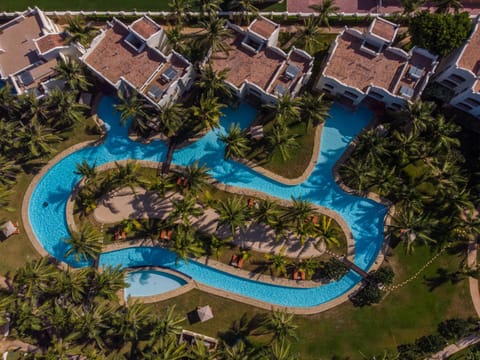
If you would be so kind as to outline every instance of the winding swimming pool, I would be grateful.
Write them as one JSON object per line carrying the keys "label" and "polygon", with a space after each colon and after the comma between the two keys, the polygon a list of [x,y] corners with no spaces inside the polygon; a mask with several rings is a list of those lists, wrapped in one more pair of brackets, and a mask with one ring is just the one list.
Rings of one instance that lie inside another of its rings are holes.
{"label": "winding swimming pool", "polygon": [[[288,200],[293,196],[307,198],[312,202],[336,211],[348,224],[355,240],[355,264],[366,270],[371,266],[379,252],[383,241],[383,222],[387,209],[374,201],[347,194],[334,182],[332,171],[333,167],[352,139],[372,119],[372,113],[365,108],[361,108],[354,112],[335,104],[330,111],[331,118],[327,120],[322,133],[321,146],[317,163],[310,177],[302,184],[295,186],[284,185],[267,178],[236,162],[223,159],[224,145],[218,138],[219,134],[224,133],[231,123],[236,123],[245,128],[255,116],[255,109],[243,103],[238,109],[227,109],[221,121],[221,128],[208,133],[200,140],[176,152],[172,163],[185,166],[197,160],[211,168],[210,174],[222,183],[259,191]],[[164,142],[158,141],[147,144],[132,142],[127,135],[127,127],[120,126],[119,115],[114,109],[115,99],[106,96],[100,103],[97,114],[105,121],[108,134],[103,144],[82,149],[67,156],[54,165],[40,180],[33,191],[29,204],[29,218],[33,232],[46,251],[56,258],[75,266],[85,266],[85,263],[77,263],[71,258],[65,259],[64,254],[67,247],[64,240],[69,236],[66,220],[66,203],[73,188],[80,179],[74,172],[77,163],[85,160],[91,164],[101,165],[109,162],[130,159],[161,161],[167,150]],[[341,295],[353,287],[360,280],[359,276],[351,272],[338,281],[326,285],[308,289],[291,288],[256,282],[219,271],[194,261],[175,263],[175,255],[170,251],[159,248],[130,248],[103,254],[100,258],[100,265],[120,265],[124,267],[145,266],[161,266],[173,268],[207,285],[273,304],[300,307],[310,307],[327,302]]]}

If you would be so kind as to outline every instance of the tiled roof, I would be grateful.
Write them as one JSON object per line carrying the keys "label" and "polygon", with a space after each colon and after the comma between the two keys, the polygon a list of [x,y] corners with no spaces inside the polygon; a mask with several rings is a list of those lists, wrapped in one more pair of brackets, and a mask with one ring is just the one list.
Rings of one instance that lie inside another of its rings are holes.
{"label": "tiled roof", "polygon": [[272,34],[275,30],[277,26],[271,22],[267,20],[262,18],[258,18],[251,23],[250,29],[263,37],[268,39]]}
{"label": "tiled roof", "polygon": [[122,76],[135,87],[139,88],[143,85],[162,63],[166,61],[164,57],[159,53],[147,47],[145,51],[138,52],[132,49],[132,47],[125,43],[124,39],[129,33],[127,29],[115,22],[113,26],[106,31],[104,36],[99,43],[88,55],[84,60],[89,65],[108,79],[111,83],[116,84]]}
{"label": "tiled roof", "polygon": [[377,17],[374,21],[372,25],[371,32],[372,33],[382,38],[391,42],[394,40],[396,32],[397,27],[398,26],[385,20],[381,18]]}
{"label": "tiled roof", "polygon": [[[155,86],[159,88],[164,91],[169,87],[171,83],[184,75],[187,68],[188,68],[189,64],[187,63],[177,55],[173,53],[169,61],[165,63],[158,73],[157,73],[155,77],[148,85],[143,92],[147,94],[150,87]],[[168,69],[173,69],[177,72],[173,79],[167,80],[162,76]]]}
{"label": "tiled roof", "polygon": [[[288,60],[282,67],[279,72],[270,89],[270,93],[274,93],[278,85],[287,90],[291,90],[295,86],[299,80],[304,74],[308,72],[310,65],[311,60],[299,54],[294,50],[290,55]],[[296,67],[299,71],[297,75],[293,78],[286,76],[286,70],[290,65]]]}
{"label": "tiled roof", "polygon": [[36,13],[23,17],[19,17],[17,21],[13,21],[5,25],[0,27],[0,53],[0,71],[3,76],[7,76],[16,73],[22,69],[39,61],[40,59],[36,52],[36,49],[33,40],[42,36],[42,22]]}
{"label": "tiled roof", "polygon": [[43,54],[57,47],[65,46],[66,45],[65,41],[65,37],[63,34],[57,33],[55,34],[49,34],[35,40],[36,43],[41,54]]}
{"label": "tiled roof", "polygon": [[134,22],[131,26],[133,30],[139,34],[146,39],[150,38],[153,35],[158,32],[161,28],[157,24],[145,17],[142,17]]}
{"label": "tiled roof", "polygon": [[345,32],[337,38],[338,45],[335,51],[332,55],[328,64],[324,71],[325,75],[334,78],[351,87],[357,88],[365,92],[369,85],[373,85],[393,92],[395,85],[401,74],[403,67],[406,64],[407,60],[394,52],[388,50],[379,55],[375,56],[366,53],[360,49],[363,40]]}
{"label": "tiled roof", "polygon": [[474,31],[471,36],[468,43],[465,46],[462,54],[458,61],[458,66],[471,71],[475,74],[480,74],[480,25],[477,24]]}
{"label": "tiled roof", "polygon": [[244,35],[238,32],[234,38],[227,40],[230,49],[228,54],[221,52],[216,53],[211,56],[210,60],[215,71],[219,71],[229,67],[230,70],[227,75],[227,80],[237,87],[240,87],[245,80],[255,84],[266,91],[267,86],[274,76],[276,71],[284,59],[281,55],[269,49],[264,48],[257,53],[242,47],[241,43]]}

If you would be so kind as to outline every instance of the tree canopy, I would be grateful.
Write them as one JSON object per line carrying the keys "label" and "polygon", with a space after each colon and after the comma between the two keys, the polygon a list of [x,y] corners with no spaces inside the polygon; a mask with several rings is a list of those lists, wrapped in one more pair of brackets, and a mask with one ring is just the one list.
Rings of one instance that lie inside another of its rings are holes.
{"label": "tree canopy", "polygon": [[417,14],[410,20],[409,29],[413,45],[419,46],[425,48],[434,54],[447,55],[457,48],[461,46],[468,36],[472,28],[472,24],[469,18],[469,14],[465,12],[458,14],[450,14],[430,13],[425,11]]}

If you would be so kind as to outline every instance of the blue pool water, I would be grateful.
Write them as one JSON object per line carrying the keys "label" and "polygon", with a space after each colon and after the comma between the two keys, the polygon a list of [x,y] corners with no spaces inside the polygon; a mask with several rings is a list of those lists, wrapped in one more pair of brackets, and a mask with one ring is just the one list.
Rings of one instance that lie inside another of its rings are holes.
{"label": "blue pool water", "polygon": [[186,284],[186,281],[172,274],[165,272],[154,270],[141,270],[128,273],[126,281],[129,285],[129,287],[125,289],[124,295],[126,300],[130,296],[141,297],[150,296],[167,292],[178,288]]}
{"label": "blue pool water", "polygon": [[[320,152],[314,171],[304,183],[294,186],[283,185],[258,174],[242,164],[223,159],[224,145],[217,137],[234,122],[245,128],[255,116],[255,109],[243,103],[238,109],[227,109],[219,130],[211,131],[200,140],[176,152],[172,162],[179,165],[187,165],[197,160],[211,168],[211,175],[223,183],[256,190],[288,200],[291,196],[307,198],[314,203],[332,209],[341,215],[351,229],[355,242],[355,263],[363,269],[368,269],[375,259],[383,243],[383,222],[386,212],[385,207],[373,201],[348,194],[341,190],[333,180],[332,168],[353,138],[372,119],[372,112],[360,107],[355,113],[335,104],[330,111],[331,118],[326,122],[322,135]],[[96,147],[88,147],[71,154],[60,161],[45,174],[34,189],[29,205],[29,217],[33,231],[45,249],[53,256],[75,266],[83,266],[88,264],[76,262],[71,258],[65,260],[66,245],[64,241],[69,236],[65,215],[66,203],[72,189],[81,177],[74,173],[76,164],[84,160],[99,165],[109,162],[126,159],[135,159],[159,161],[165,158],[166,146],[162,141],[156,141],[146,145],[129,141],[126,127],[120,126],[119,115],[113,108],[114,99],[107,97],[101,101],[97,113],[106,123],[108,134],[104,143]],[[187,264],[181,263],[176,266],[174,262],[175,255],[164,249],[135,248],[121,250],[102,255],[99,262],[103,265],[121,265],[125,267],[148,265],[157,265],[176,268],[196,280],[211,286],[279,305],[303,307],[317,305],[333,299],[346,292],[359,281],[358,275],[350,273],[339,281],[312,289],[297,289],[280,287],[251,281],[224,273],[192,261]]]}

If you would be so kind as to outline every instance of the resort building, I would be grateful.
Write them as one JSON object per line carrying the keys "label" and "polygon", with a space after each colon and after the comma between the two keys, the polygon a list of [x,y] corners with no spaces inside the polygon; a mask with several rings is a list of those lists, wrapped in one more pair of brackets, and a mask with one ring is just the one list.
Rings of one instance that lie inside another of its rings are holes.
{"label": "resort building", "polygon": [[313,66],[313,57],[304,51],[294,48],[287,54],[277,47],[280,25],[260,16],[252,22],[245,30],[229,21],[226,26],[233,32],[233,37],[227,40],[228,53],[222,52],[210,53],[205,62],[209,61],[216,72],[225,69],[229,69],[226,81],[238,98],[246,98],[263,103],[276,103],[278,98],[288,93],[292,96],[296,96],[302,87],[310,78]]}
{"label": "resort building", "polygon": [[173,101],[180,97],[193,84],[194,70],[192,64],[180,54],[170,50],[167,56],[161,50],[165,51],[166,35],[162,27],[147,16],[143,16],[128,26],[116,19],[109,23],[106,28],[93,41],[90,48],[86,52],[81,59],[93,73],[118,90],[123,89],[125,85],[143,95],[154,105],[161,106],[169,101]]}
{"label": "resort building", "polygon": [[363,33],[355,29],[346,28],[338,36],[331,46],[322,72],[314,87],[318,90],[323,91],[335,97],[352,106],[356,106],[366,99],[382,103],[389,109],[398,110],[405,106],[408,102],[414,100],[420,96],[438,64],[437,57],[431,54],[427,50],[415,47],[408,53],[392,45],[398,31],[398,25],[377,16],[373,21],[367,31]]}
{"label": "resort building", "polygon": [[480,117],[480,17],[478,17],[475,24],[474,29],[464,46],[441,62],[438,73],[435,78],[435,81],[452,90],[453,96],[450,101],[450,104],[476,117]]}
{"label": "resort building", "polygon": [[32,93],[38,98],[48,93],[50,89],[60,87],[64,84],[55,79],[55,67],[59,58],[67,56],[76,56],[80,53],[75,46],[68,45],[65,40],[65,35],[38,7],[27,11],[10,21],[0,26],[0,78],[4,81],[11,83],[17,94]]}

